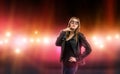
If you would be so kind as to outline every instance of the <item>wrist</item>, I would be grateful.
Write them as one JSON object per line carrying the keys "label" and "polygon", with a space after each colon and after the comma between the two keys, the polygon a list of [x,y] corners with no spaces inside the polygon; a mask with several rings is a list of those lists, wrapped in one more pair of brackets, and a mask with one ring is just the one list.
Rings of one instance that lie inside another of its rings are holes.
{"label": "wrist", "polygon": [[65,32],[67,30],[65,29],[61,30]]}

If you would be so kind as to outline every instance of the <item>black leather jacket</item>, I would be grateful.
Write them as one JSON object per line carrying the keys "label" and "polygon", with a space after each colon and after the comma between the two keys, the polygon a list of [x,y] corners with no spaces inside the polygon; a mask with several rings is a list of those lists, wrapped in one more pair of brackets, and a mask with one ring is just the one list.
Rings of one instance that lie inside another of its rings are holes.
{"label": "black leather jacket", "polygon": [[[90,54],[92,49],[91,48],[85,37],[82,33],[79,32],[78,35],[78,40],[77,44],[75,40],[74,40],[70,42],[73,49],[76,49],[74,50],[73,50],[75,55],[76,55],[76,58],[78,62],[82,60],[84,58]],[[62,51],[61,49],[60,61],[62,61],[63,54],[65,45],[66,36],[66,32],[62,31],[61,31],[59,36],[58,36],[55,44],[57,45],[55,46],[61,46],[61,47]],[[81,55],[81,46],[84,46],[85,48],[85,53],[84,51]],[[77,46],[76,47],[76,45],[77,45]]]}

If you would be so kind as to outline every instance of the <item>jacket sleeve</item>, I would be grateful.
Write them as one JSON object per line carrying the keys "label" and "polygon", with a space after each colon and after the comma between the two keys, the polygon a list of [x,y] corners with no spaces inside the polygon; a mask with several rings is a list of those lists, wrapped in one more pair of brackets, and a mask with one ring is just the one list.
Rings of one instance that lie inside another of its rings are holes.
{"label": "jacket sleeve", "polygon": [[81,55],[80,54],[78,59],[77,57],[77,61],[79,61],[83,59],[88,56],[91,52],[92,50],[90,45],[83,34],[81,32],[78,36],[80,37],[78,37],[81,45],[82,46],[86,49],[85,50]]}
{"label": "jacket sleeve", "polygon": [[63,41],[64,41],[66,37],[65,36],[66,32],[63,31],[62,30],[57,38],[56,43],[55,41],[56,46],[61,46]]}

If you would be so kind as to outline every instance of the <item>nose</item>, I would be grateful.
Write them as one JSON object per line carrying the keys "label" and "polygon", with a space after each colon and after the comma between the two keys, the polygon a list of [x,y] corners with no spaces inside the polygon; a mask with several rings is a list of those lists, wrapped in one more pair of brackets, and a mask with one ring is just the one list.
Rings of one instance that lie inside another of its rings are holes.
{"label": "nose", "polygon": [[74,22],[71,24],[75,25],[77,23]]}

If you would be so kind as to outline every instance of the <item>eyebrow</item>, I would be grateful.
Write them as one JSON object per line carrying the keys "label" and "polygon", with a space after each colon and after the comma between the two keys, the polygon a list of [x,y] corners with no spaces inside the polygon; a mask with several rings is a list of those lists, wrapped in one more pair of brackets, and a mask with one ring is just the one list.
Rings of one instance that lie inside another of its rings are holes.
{"label": "eyebrow", "polygon": [[69,22],[75,22],[79,23],[79,21],[70,20],[72,21]]}

